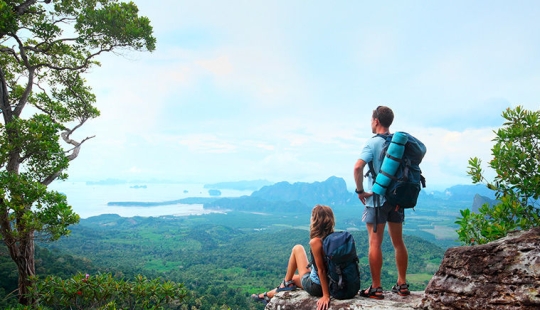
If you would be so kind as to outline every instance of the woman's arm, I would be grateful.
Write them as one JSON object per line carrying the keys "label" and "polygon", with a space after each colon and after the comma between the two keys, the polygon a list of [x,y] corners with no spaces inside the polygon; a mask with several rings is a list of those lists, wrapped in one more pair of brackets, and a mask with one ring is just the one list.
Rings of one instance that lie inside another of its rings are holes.
{"label": "woman's arm", "polygon": [[310,240],[310,245],[317,268],[319,279],[320,279],[323,296],[318,300],[317,305],[317,310],[325,310],[329,308],[330,297],[328,280],[326,266],[324,258],[323,243],[321,238],[314,238]]}

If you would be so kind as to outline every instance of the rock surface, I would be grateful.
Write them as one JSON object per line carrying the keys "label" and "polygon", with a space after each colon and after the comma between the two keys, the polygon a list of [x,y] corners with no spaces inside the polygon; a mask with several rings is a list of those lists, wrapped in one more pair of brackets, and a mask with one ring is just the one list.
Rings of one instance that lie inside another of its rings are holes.
{"label": "rock surface", "polygon": [[540,226],[531,230],[524,232],[513,233],[504,238],[484,245],[457,247],[448,249],[438,271],[432,278],[425,291],[425,295],[420,308],[428,309],[540,309]]}
{"label": "rock surface", "polygon": [[[411,292],[411,296],[402,297],[388,291],[384,291],[385,299],[381,300],[377,300],[358,296],[354,299],[342,300],[331,299],[329,310],[350,310],[369,309],[373,310],[390,309],[416,309],[421,302],[424,292]],[[300,289],[295,291],[290,291],[280,292],[266,305],[265,310],[312,310],[318,307],[316,306],[318,298],[311,296],[303,290]]]}

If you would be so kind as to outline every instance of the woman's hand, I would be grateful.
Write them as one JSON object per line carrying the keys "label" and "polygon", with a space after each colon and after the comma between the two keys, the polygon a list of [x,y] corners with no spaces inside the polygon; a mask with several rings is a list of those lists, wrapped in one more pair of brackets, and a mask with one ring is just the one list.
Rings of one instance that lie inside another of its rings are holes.
{"label": "woman's hand", "polygon": [[329,307],[330,298],[329,289],[328,278],[327,276],[326,265],[324,261],[324,256],[323,243],[321,238],[315,237],[310,240],[310,245],[318,272],[318,274],[323,295],[317,302],[317,310],[327,310]]}
{"label": "woman's hand", "polygon": [[329,308],[330,298],[327,296],[322,296],[317,302],[317,310],[326,310]]}

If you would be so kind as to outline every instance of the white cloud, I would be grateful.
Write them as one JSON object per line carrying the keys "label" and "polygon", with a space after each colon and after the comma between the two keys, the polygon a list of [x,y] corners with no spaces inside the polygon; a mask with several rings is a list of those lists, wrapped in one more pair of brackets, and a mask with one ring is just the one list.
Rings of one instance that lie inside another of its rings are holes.
{"label": "white cloud", "polygon": [[201,153],[230,153],[236,151],[236,146],[223,140],[216,136],[210,135],[192,135],[190,136],[180,137],[178,142],[179,144],[187,147],[189,151],[193,152],[194,154]]}
{"label": "white cloud", "polygon": [[229,74],[233,71],[233,67],[229,60],[227,56],[221,56],[215,59],[197,61],[196,63],[205,69],[217,76],[225,76]]}
{"label": "white cloud", "polygon": [[492,140],[494,137],[493,129],[477,129],[467,130],[460,132],[437,128],[432,128],[417,136],[427,145],[427,152],[422,164],[422,168],[428,180],[433,184],[440,186],[448,186],[454,184],[471,184],[471,179],[467,174],[468,160],[473,157],[477,157],[486,162],[490,161],[491,148],[493,144]]}
{"label": "white cloud", "polygon": [[128,171],[128,173],[135,174],[139,174],[143,171],[142,170],[136,167],[131,167]]}
{"label": "white cloud", "polygon": [[502,125],[501,112],[507,106],[521,104],[530,109],[539,109],[537,84],[540,80],[539,41],[536,35],[540,29],[535,12],[540,13],[540,4],[520,5],[480,1],[473,4],[462,2],[451,6],[440,3],[406,3],[390,6],[360,3],[308,5],[294,2],[228,2],[156,1],[140,0],[138,4],[141,14],[150,16],[158,41],[155,53],[133,53],[125,57],[107,56],[88,78],[97,96],[101,117],[88,123],[80,133],[98,136],[85,144],[80,157],[70,168],[72,177],[105,179],[111,177],[139,176],[212,181],[267,178],[273,181],[321,181],[334,174],[352,183],[352,169],[363,144],[371,135],[369,124],[371,109],[383,103],[395,109],[396,118],[392,130],[405,130],[419,137],[429,148],[422,166],[431,187],[471,182],[466,172],[468,158],[477,156],[487,162],[490,157],[492,130]]}

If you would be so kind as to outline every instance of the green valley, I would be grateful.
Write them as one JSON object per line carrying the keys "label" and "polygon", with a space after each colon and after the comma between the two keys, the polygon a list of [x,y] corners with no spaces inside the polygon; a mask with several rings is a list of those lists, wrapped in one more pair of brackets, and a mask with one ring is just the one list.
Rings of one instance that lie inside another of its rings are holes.
{"label": "green valley", "polygon": [[[81,273],[110,273],[119,278],[131,279],[138,273],[153,279],[158,278],[185,284],[191,295],[176,309],[263,309],[262,305],[252,302],[249,297],[253,293],[263,292],[273,288],[281,282],[292,246],[301,243],[307,248],[309,235],[310,201],[314,199],[332,206],[336,219],[336,230],[349,230],[355,238],[360,261],[362,286],[371,284],[367,255],[368,244],[366,227],[361,221],[363,207],[355,195],[343,189],[345,183],[335,177],[324,184],[315,184],[318,188],[305,189],[306,184],[280,184],[276,187],[266,187],[250,196],[184,200],[184,204],[188,202],[203,204],[205,209],[217,208],[224,212],[188,216],[124,217],[114,214],[105,214],[81,220],[79,224],[71,226],[72,234],[52,243],[38,242],[36,265],[39,275],[53,274],[68,277]],[[444,193],[422,193],[415,210],[407,210],[404,232],[409,254],[408,278],[412,290],[423,290],[438,268],[446,248],[458,245],[455,221],[460,209],[472,208],[472,199],[480,187],[467,187],[468,192],[458,189]],[[7,295],[17,286],[16,269],[5,249],[0,248],[1,277],[0,295]],[[383,246],[384,259],[383,274],[383,286],[388,290],[396,281],[393,247],[387,234]],[[126,207],[143,206],[150,208],[155,205],[170,204],[172,209],[183,207],[175,201],[155,203],[151,202],[116,202]],[[306,191],[316,194],[301,200]],[[286,201],[281,201],[282,197],[288,197]]]}
{"label": "green valley", "polygon": [[[248,298],[250,294],[265,291],[274,287],[282,280],[292,245],[299,244],[308,245],[309,215],[264,215],[242,212],[232,212],[228,214],[212,214],[200,216],[145,218],[140,217],[124,218],[114,215],[104,215],[83,220],[80,224],[72,227],[72,235],[54,243],[40,245],[55,253],[63,253],[90,262],[102,272],[112,272],[120,276],[129,277],[139,273],[152,277],[159,277],[184,284],[193,293],[188,303],[198,309],[214,309],[226,305],[232,309],[260,309],[260,305],[252,303]],[[444,249],[415,236],[405,236],[410,252],[410,275],[412,289],[423,290],[442,259]],[[367,261],[367,231],[356,230],[352,232],[357,243],[362,275],[362,283],[368,284],[370,276]],[[382,247],[385,253],[384,286],[391,287],[396,278],[391,242],[387,237]],[[347,228],[337,226],[337,231]]]}

